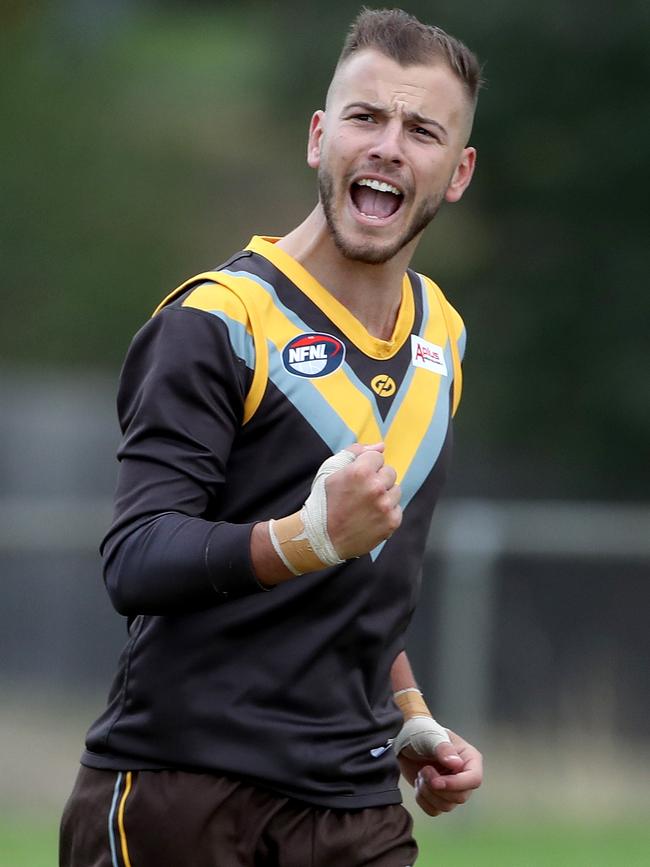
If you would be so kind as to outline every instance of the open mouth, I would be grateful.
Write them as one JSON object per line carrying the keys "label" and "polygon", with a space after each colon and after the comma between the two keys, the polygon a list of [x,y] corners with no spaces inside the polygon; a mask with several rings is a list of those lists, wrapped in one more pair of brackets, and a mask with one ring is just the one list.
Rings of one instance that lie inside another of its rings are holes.
{"label": "open mouth", "polygon": [[387,182],[369,178],[361,178],[357,181],[352,183],[350,189],[350,197],[355,208],[363,216],[372,220],[385,220],[395,215],[400,208],[404,199],[403,193],[395,186]]}

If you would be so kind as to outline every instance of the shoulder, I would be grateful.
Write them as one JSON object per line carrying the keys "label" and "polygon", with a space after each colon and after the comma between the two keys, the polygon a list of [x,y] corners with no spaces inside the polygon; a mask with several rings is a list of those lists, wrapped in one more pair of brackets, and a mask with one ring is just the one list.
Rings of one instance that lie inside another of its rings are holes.
{"label": "shoulder", "polygon": [[465,333],[465,324],[460,314],[454,306],[449,302],[447,298],[443,296],[451,328],[452,336],[458,342]]}
{"label": "shoulder", "polygon": [[439,304],[446,321],[450,338],[458,345],[461,359],[464,354],[466,339],[466,331],[464,322],[462,317],[458,311],[450,302],[440,287],[430,277],[419,274],[423,285],[429,297],[429,302],[434,303],[436,299]]}
{"label": "shoulder", "polygon": [[173,306],[189,309],[203,311],[228,318],[243,325],[247,324],[249,318],[247,309],[241,298],[226,286],[219,282],[213,281],[205,281],[197,284],[181,296]]}
{"label": "shoulder", "polygon": [[184,282],[165,298],[154,312],[150,322],[153,331],[165,329],[163,321],[175,321],[174,325],[165,327],[184,332],[196,332],[198,336],[202,333],[226,337],[234,353],[252,367],[253,355],[251,337],[252,330],[249,311],[239,292],[233,291],[227,278],[222,281],[223,275],[216,271],[202,273]]}
{"label": "shoulder", "polygon": [[160,307],[144,322],[131,340],[122,369],[122,381],[139,382],[144,380],[153,381],[163,378],[184,380],[190,370],[202,370],[231,369],[240,365],[250,368],[254,367],[254,350],[246,327],[247,323],[245,308],[237,298],[229,298],[227,293],[214,294],[215,287],[198,285]]}

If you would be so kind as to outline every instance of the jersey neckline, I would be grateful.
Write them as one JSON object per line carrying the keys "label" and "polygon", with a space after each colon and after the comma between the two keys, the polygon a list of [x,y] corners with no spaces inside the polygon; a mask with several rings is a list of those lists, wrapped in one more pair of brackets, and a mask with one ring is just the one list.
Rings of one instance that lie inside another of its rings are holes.
{"label": "jersey neckline", "polygon": [[392,337],[387,341],[371,335],[356,317],[342,304],[295,259],[276,244],[280,237],[255,235],[245,248],[264,257],[276,267],[314,303],[322,310],[350,341],[368,356],[378,359],[389,359],[399,351],[412,332],[415,318],[415,307],[412,287],[408,274],[404,274],[402,285],[402,298]]}

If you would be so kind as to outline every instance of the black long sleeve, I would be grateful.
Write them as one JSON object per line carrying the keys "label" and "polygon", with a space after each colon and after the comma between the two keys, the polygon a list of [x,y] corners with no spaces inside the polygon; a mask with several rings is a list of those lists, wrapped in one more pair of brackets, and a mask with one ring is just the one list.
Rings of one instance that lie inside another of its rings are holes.
{"label": "black long sleeve", "polygon": [[222,320],[206,312],[175,306],[159,313],[140,330],[132,342],[123,368],[118,396],[118,411],[123,437],[118,454],[120,462],[113,523],[102,544],[105,583],[115,608],[124,615],[172,613],[182,609],[207,607],[231,598],[262,590],[253,573],[250,558],[250,535],[253,524],[234,524],[218,520],[230,448],[242,421],[243,406],[250,373],[243,360],[235,355]]}

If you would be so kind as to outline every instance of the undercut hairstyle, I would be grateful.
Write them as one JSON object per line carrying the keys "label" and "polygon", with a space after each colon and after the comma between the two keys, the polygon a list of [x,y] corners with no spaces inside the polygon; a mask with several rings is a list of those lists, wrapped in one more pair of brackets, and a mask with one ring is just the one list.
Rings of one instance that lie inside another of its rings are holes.
{"label": "undercut hairstyle", "polygon": [[364,7],[350,27],[341,53],[337,63],[337,68],[354,53],[366,49],[374,49],[395,61],[402,66],[423,65],[442,60],[461,81],[474,108],[482,82],[481,67],[475,54],[460,41],[437,26],[424,24],[410,14],[400,9],[371,9]]}

